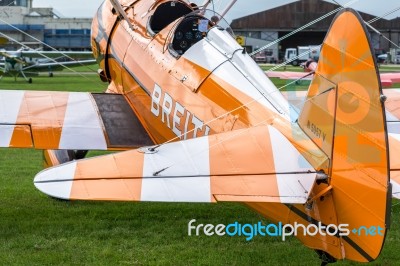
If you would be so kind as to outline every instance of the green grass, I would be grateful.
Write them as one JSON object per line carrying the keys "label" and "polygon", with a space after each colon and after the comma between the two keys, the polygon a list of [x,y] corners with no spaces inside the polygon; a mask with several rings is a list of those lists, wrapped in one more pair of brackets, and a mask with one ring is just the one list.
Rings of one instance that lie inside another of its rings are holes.
{"label": "green grass", "polygon": [[400,72],[400,65],[388,65],[390,66],[382,64],[379,67],[380,72]]}
{"label": "green grass", "polygon": [[[299,66],[285,65],[287,66],[283,66],[275,70],[276,71],[289,71],[297,72],[301,72],[305,71]],[[273,68],[275,68],[275,65],[260,65],[261,69],[265,70],[263,71],[268,71]]]}
{"label": "green grass", "polygon": [[218,224],[237,220],[247,222],[258,221],[261,217],[239,204],[220,204],[216,205],[196,204],[125,203],[83,202],[64,202],[49,198],[34,189],[32,182],[33,173],[40,170],[40,154],[36,152],[22,152],[18,150],[6,151],[1,155],[10,158],[16,157],[24,163],[22,169],[16,170],[15,162],[8,162],[1,170],[2,181],[0,234],[4,240],[0,247],[0,259],[4,265],[11,264],[90,264],[97,265],[136,264],[194,264],[198,263],[219,265],[228,263],[240,265],[250,263],[261,264],[268,260],[283,263],[290,263],[292,259],[283,255],[289,248],[306,260],[312,262],[317,261],[313,253],[302,246],[294,239],[284,243],[276,239],[259,238],[247,243],[243,238],[215,237],[187,237],[187,222],[193,218],[201,222]]}
{"label": "green grass", "polygon": [[[74,71],[79,72],[94,72],[96,73],[99,67],[97,63],[93,63],[95,64],[84,65],[72,66],[67,67]],[[65,72],[67,72],[71,70],[65,69],[62,70]]]}
{"label": "green grass", "polygon": [[[187,236],[187,223],[192,219],[197,219],[198,223],[225,224],[237,221],[244,223],[254,223],[265,220],[258,214],[239,204],[228,203],[210,204],[129,203],[119,202],[71,202],[52,199],[35,189],[32,181],[35,174],[42,169],[42,156],[40,151],[17,149],[0,149],[0,243],[0,260],[2,265],[51,265],[55,264],[72,265],[165,265],[187,265],[191,264],[208,265],[319,265],[319,260],[315,253],[301,244],[296,238],[290,238],[285,242],[273,237],[257,237],[251,241],[246,241],[243,237]],[[105,85],[98,82],[98,76],[90,76],[86,79],[77,76],[67,77],[57,74],[52,78],[38,76],[31,85],[21,81],[16,83],[8,77],[0,81],[0,89],[66,90],[71,91],[104,91]],[[400,205],[393,206],[392,224],[382,254],[374,265],[394,265],[400,261],[400,223]],[[337,265],[354,265],[348,262],[341,262]],[[97,155],[98,151],[90,154]]]}
{"label": "green grass", "polygon": [[32,78],[34,83],[30,84],[28,83],[22,78],[18,78],[16,82],[13,78],[7,76],[0,80],[0,89],[7,90],[41,90],[64,91],[80,91],[103,92],[107,88],[107,84],[100,81],[100,78],[96,75],[85,75],[79,76],[78,74],[73,76],[65,75],[61,73],[55,73],[53,77],[44,76],[40,75]]}

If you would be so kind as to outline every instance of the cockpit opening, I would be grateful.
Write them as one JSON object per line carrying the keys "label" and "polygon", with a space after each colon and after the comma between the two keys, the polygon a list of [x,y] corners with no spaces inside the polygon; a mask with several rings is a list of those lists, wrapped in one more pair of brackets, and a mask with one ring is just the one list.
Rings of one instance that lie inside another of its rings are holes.
{"label": "cockpit opening", "polygon": [[183,54],[192,46],[199,41],[205,37],[209,29],[214,24],[210,20],[200,15],[192,14],[194,15],[189,15],[182,20],[177,27],[175,31],[171,47],[179,56]]}
{"label": "cockpit opening", "polygon": [[170,2],[163,3],[158,6],[153,15],[149,18],[148,29],[149,33],[153,36],[158,33],[168,25],[177,19],[186,15],[193,11],[191,7],[181,2],[175,1],[168,1]]}
{"label": "cockpit opening", "polygon": [[224,30],[234,37],[233,32],[228,23],[218,14],[214,10],[201,9],[200,10],[196,10],[188,14],[177,23],[176,26],[172,29],[170,34],[171,38],[168,48],[169,52],[175,57],[177,58],[182,55],[188,50],[195,44],[205,38],[211,29],[216,27],[220,30]]}

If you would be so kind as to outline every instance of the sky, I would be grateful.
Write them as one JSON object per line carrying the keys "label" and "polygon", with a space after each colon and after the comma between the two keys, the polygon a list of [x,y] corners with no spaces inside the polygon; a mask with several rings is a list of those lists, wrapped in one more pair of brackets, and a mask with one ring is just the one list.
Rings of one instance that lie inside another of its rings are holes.
{"label": "sky", "polygon": [[[33,0],[33,7],[52,7],[54,8],[65,17],[93,17],[93,16],[103,0]],[[289,3],[294,2],[293,0],[238,0],[235,5],[226,16],[227,21],[231,21],[232,19],[248,15],[266,10],[275,7]],[[381,16],[386,13],[400,6],[400,0],[385,0],[383,5],[383,1],[371,0],[359,0],[351,6],[357,10],[377,16]],[[230,1],[228,0],[215,0],[215,8],[221,10],[224,5]],[[390,19],[400,17],[400,10],[386,18]],[[343,5],[351,0],[337,0],[337,2]],[[194,0],[198,3],[202,3],[204,0]],[[329,0],[328,2],[334,2]]]}

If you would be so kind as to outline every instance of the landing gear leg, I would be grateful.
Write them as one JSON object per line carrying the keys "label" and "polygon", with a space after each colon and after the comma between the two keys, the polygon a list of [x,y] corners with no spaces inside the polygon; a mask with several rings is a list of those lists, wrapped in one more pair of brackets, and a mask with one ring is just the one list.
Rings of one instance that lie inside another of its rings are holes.
{"label": "landing gear leg", "polygon": [[23,71],[20,72],[21,74],[28,83],[32,83],[32,78],[30,78],[28,79],[24,73]]}
{"label": "landing gear leg", "polygon": [[319,250],[315,250],[319,257],[321,261],[321,266],[325,266],[329,264],[330,263],[335,263],[336,261],[336,259],[326,252],[324,251]]}

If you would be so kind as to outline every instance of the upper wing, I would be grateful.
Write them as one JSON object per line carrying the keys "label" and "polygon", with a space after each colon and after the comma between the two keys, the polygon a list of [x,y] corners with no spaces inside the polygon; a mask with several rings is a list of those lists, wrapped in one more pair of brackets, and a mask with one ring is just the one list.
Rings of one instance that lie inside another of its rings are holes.
{"label": "upper wing", "polygon": [[[26,63],[26,62],[19,57],[16,56],[11,54],[6,51],[1,51],[0,49],[0,55],[4,57],[4,58],[8,58],[13,60],[23,65]],[[4,62],[2,62],[3,64],[4,66]]]}
{"label": "upper wing", "polygon": [[75,92],[14,91],[0,90],[0,147],[12,147],[46,149],[75,149],[79,150],[94,149],[98,150],[131,148],[153,144],[125,97],[117,94],[98,94]]}
{"label": "upper wing", "polygon": [[55,58],[64,57],[86,59],[93,59],[93,53],[89,51],[40,51],[30,50],[28,51],[21,51],[21,57],[40,58]]}
{"label": "upper wing", "polygon": [[58,67],[69,66],[82,65],[86,65],[96,63],[96,60],[94,59],[90,59],[86,60],[80,60],[61,62],[56,62],[58,61],[52,62],[45,62],[47,63],[39,62],[37,63],[32,65],[28,65],[28,66],[23,68],[23,70],[25,70],[33,68],[37,69],[41,68]]}
{"label": "upper wing", "polygon": [[47,169],[39,173],[35,178],[35,186],[40,190],[50,196],[67,199],[96,200],[153,201],[205,202],[224,201],[306,203],[317,175],[315,171],[305,159],[281,133],[271,126],[262,126],[253,128],[228,132],[200,138],[166,144],[153,150],[145,148],[108,155],[75,161]]}

